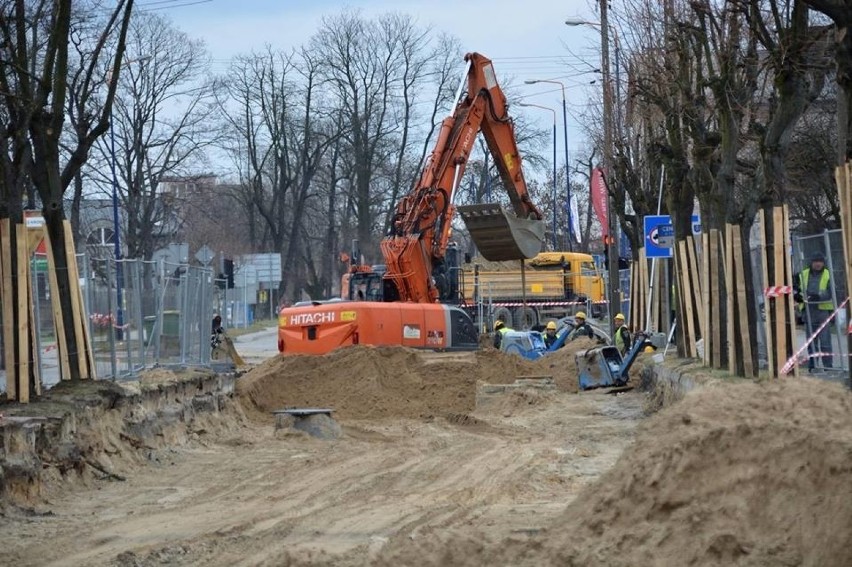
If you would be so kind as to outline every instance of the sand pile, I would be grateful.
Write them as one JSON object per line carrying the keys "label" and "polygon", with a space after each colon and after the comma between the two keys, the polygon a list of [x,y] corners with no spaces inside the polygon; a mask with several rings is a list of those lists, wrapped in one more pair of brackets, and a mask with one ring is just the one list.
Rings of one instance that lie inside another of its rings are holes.
{"label": "sand pile", "polygon": [[273,410],[289,407],[332,407],[339,418],[355,418],[418,417],[470,412],[475,408],[476,381],[503,382],[514,380],[517,365],[506,355],[494,351],[491,356],[470,353],[430,359],[431,353],[400,347],[379,347],[357,346],[339,349],[323,356],[297,356],[275,357],[247,374],[238,382],[237,389],[243,399],[249,401],[251,408],[267,415]]}
{"label": "sand pile", "polygon": [[539,536],[527,540],[489,541],[488,534],[437,534],[412,548],[392,544],[386,549],[387,564],[415,557],[422,564],[616,565],[852,565],[852,397],[839,386],[809,379],[790,380],[768,384],[714,384],[689,394],[681,402],[649,419],[642,427],[636,442],[609,472],[587,490]]}
{"label": "sand pile", "polygon": [[577,353],[600,346],[595,340],[587,338],[579,338],[568,343],[562,348],[535,361],[527,363],[536,374],[551,375],[559,391],[577,392],[579,388],[578,383],[578,370],[575,358]]}
{"label": "sand pile", "polygon": [[700,390],[647,423],[634,448],[626,453],[613,470],[599,480],[600,490],[590,490],[568,509],[563,519],[577,538],[563,548],[556,546],[550,558],[560,562],[642,564],[657,562],[668,564],[852,565],[849,528],[852,524],[852,396],[841,387],[816,380],[801,379],[769,384],[720,384]]}
{"label": "sand pile", "polygon": [[334,409],[338,418],[356,418],[418,417],[474,411],[476,384],[482,382],[495,384],[510,383],[520,376],[552,376],[559,390],[577,392],[577,372],[574,354],[595,345],[592,340],[577,340],[555,353],[537,361],[528,361],[516,355],[488,349],[470,353],[436,353],[399,347],[381,347],[359,346],[342,348],[323,356],[289,356],[270,359],[241,378],[237,385],[247,411],[255,411],[267,416],[274,410],[290,407],[313,407],[328,406]]}

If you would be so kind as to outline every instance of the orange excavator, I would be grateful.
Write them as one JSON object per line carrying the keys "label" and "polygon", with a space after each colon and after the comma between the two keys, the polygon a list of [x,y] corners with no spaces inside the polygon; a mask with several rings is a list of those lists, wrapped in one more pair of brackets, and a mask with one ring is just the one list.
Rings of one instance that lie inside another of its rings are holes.
{"label": "orange excavator", "polygon": [[436,349],[473,349],[478,347],[478,334],[468,314],[457,307],[443,303],[453,301],[458,296],[459,251],[450,241],[455,210],[454,199],[478,133],[482,132],[508,194],[512,211],[493,203],[459,206],[458,210],[482,256],[489,260],[519,260],[533,257],[541,250],[544,234],[542,215],[530,199],[521,168],[521,160],[506,99],[498,84],[491,61],[479,53],[470,53],[465,56],[466,70],[453,102],[454,110],[442,123],[434,149],[412,191],[401,200],[396,209],[390,233],[380,243],[385,266],[357,266],[358,250],[352,250],[352,265],[342,281],[341,299],[309,302],[282,309],[279,315],[279,352],[322,354],[348,344],[397,345]]}

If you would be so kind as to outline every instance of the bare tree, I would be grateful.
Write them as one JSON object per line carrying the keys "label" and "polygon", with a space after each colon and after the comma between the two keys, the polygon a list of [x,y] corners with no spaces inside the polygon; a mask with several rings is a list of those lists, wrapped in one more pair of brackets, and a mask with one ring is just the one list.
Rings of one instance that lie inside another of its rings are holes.
{"label": "bare tree", "polygon": [[113,138],[100,139],[97,156],[88,172],[108,195],[113,190],[112,167],[116,168],[119,194],[125,222],[122,238],[129,257],[150,259],[161,241],[177,233],[182,216],[181,205],[186,191],[174,191],[166,195],[164,182],[171,180],[181,184],[173,187],[181,188],[196,181],[198,167],[204,163],[204,150],[215,140],[209,121],[212,107],[212,85],[208,78],[209,58],[201,41],[192,39],[159,14],[147,12],[133,15],[128,36],[127,54],[123,63],[112,120]]}
{"label": "bare tree", "polygon": [[804,3],[829,17],[834,22],[836,75],[836,80],[839,87],[837,114],[838,121],[837,132],[837,164],[841,164],[845,161],[852,160],[852,29],[852,5],[846,0],[803,0]]}
{"label": "bare tree", "polygon": [[283,254],[283,265],[290,266],[288,277],[282,279],[283,293],[293,296],[305,280],[304,270],[293,268],[301,254],[301,231],[306,224],[306,210],[309,200],[317,194],[313,182],[320,169],[325,153],[337,136],[320,88],[322,61],[315,53],[303,48],[293,53],[281,53],[268,49],[263,53],[241,56],[234,61],[225,85],[225,92],[218,102],[228,130],[227,148],[234,160],[245,194],[244,203],[261,224],[264,235],[251,234],[253,241]]}
{"label": "bare tree", "polygon": [[432,51],[429,30],[423,31],[411,17],[391,14],[370,21],[356,12],[345,12],[337,16],[326,18],[311,44],[328,63],[324,71],[346,127],[342,132],[348,148],[342,156],[352,160],[354,211],[357,222],[357,235],[365,251],[375,255],[376,233],[386,226],[397,197],[412,185],[424,154],[414,151],[417,132],[425,132],[427,141],[436,122],[432,120],[427,124],[416,112],[417,103],[422,101],[421,91],[430,84],[430,72],[438,77],[437,92],[431,106],[434,119],[441,101],[445,99],[450,66],[445,52],[458,48],[452,41],[441,40]]}
{"label": "bare tree", "polygon": [[786,198],[786,172],[785,161],[795,127],[810,105],[822,93],[828,68],[829,42],[826,26],[811,27],[809,7],[803,2],[791,0],[748,0],[747,13],[750,26],[767,54],[767,71],[771,74],[773,87],[769,96],[768,117],[760,127],[761,137],[759,141],[761,159],[756,173],[758,185],[762,188],[762,206],[767,207],[783,204]]}
{"label": "bare tree", "polygon": [[[85,68],[82,91],[88,99],[89,111],[82,114],[75,128],[75,140],[63,155],[60,142],[68,101],[69,53],[73,18],[71,0],[28,2],[9,0],[0,4],[0,86],[8,120],[5,136],[7,144],[2,157],[4,181],[10,180],[14,183],[4,188],[5,213],[12,222],[21,222],[20,206],[14,203],[25,179],[31,179],[42,203],[46,229],[50,237],[57,282],[57,293],[62,309],[68,355],[75,362],[80,359],[79,345],[83,339],[76,334],[64,223],[63,197],[67,188],[88,158],[91,147],[109,128],[109,117],[115,94],[115,86],[108,86],[103,102],[93,95],[99,88],[99,68],[106,63],[117,76],[124,53],[133,0],[119,0],[98,23],[100,33],[96,34],[89,61]],[[71,364],[71,379],[80,379],[80,365]],[[14,294],[27,293],[21,289],[15,289]]]}
{"label": "bare tree", "polygon": [[801,233],[808,234],[820,233],[828,229],[840,229],[840,216],[838,196],[833,173],[834,160],[836,155],[836,115],[829,96],[822,99],[828,105],[816,104],[802,118],[799,126],[795,129],[787,159],[788,182],[791,224]]}

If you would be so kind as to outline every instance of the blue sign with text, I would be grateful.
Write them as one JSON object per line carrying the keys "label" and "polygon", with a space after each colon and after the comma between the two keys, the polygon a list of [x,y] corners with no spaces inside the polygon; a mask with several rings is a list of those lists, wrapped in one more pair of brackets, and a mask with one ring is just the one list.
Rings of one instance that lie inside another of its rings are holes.
{"label": "blue sign with text", "polygon": [[[644,217],[644,228],[646,255],[647,258],[669,258],[673,257],[674,240],[674,231],[670,215],[650,215]],[[699,215],[692,215],[692,233],[697,236],[701,234],[701,224]]]}

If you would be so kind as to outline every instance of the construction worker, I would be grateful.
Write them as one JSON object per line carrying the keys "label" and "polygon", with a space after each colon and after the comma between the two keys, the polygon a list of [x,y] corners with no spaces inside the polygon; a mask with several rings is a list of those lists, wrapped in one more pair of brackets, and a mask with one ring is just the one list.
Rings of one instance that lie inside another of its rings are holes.
{"label": "construction worker", "polygon": [[211,328],[211,349],[215,349],[218,348],[222,341],[225,332],[222,323],[222,317],[218,314],[212,319]]}
{"label": "construction worker", "polygon": [[505,324],[502,320],[497,320],[494,324],[494,337],[493,344],[496,349],[500,349],[502,341],[503,335],[512,330],[508,327]]}
{"label": "construction worker", "polygon": [[548,349],[556,342],[557,338],[557,324],[553,321],[551,321],[546,324],[544,339],[545,344]]}
{"label": "construction worker", "polygon": [[[803,312],[809,338],[813,336],[831,314],[834,308],[831,298],[830,275],[825,266],[825,257],[823,253],[817,252],[811,256],[809,268],[805,268],[794,277],[794,299],[797,303],[798,309]],[[809,355],[808,362],[809,371],[814,371],[816,354],[820,356],[824,368],[833,368],[833,352],[829,326],[825,326],[818,334],[808,348]]]}
{"label": "construction worker", "polygon": [[629,331],[626,326],[625,321],[625,317],[622,313],[618,313],[614,319],[615,332],[614,337],[614,344],[620,353],[625,356],[632,346],[632,338]]}
{"label": "construction worker", "polygon": [[572,341],[580,337],[594,338],[594,332],[591,326],[586,321],[586,313],[579,311],[574,315],[575,321],[574,328],[569,336],[567,340]]}

